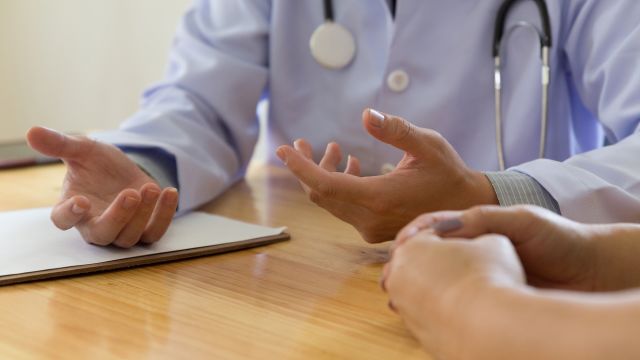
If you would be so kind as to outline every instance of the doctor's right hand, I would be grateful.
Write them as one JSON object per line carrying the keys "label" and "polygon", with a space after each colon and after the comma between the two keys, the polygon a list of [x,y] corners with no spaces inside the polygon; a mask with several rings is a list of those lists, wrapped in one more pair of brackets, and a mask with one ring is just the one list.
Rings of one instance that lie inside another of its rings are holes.
{"label": "doctor's right hand", "polygon": [[178,202],[178,194],[175,188],[160,189],[156,182],[144,172],[117,147],[84,137],[68,136],[52,130],[40,127],[33,127],[27,134],[27,140],[32,148],[45,155],[62,159],[68,168],[64,181],[61,200],[52,210],[51,219],[58,228],[65,230],[76,227],[86,242],[102,246],[113,245],[128,249],[138,243],[152,243],[159,240],[165,233],[175,213]]}

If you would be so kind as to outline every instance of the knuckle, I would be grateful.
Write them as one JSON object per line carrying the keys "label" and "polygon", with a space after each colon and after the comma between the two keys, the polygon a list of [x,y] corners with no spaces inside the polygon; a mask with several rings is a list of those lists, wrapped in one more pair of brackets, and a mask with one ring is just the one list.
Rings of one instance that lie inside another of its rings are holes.
{"label": "knuckle", "polygon": [[320,182],[318,188],[317,192],[321,197],[332,198],[334,197],[336,192],[335,187],[331,184],[327,182]]}
{"label": "knuckle", "polygon": [[412,137],[416,131],[416,128],[410,123],[406,120],[402,118],[396,118],[396,121],[393,122],[393,127],[392,131],[395,136],[396,140],[401,141]]}
{"label": "knuckle", "polygon": [[490,213],[494,210],[495,206],[479,205],[475,205],[468,210],[469,216],[470,214],[472,218],[477,218],[481,219],[485,218],[490,215]]}
{"label": "knuckle", "polygon": [[310,191],[308,196],[310,200],[311,201],[316,204],[319,204],[321,200],[322,196],[316,191]]}

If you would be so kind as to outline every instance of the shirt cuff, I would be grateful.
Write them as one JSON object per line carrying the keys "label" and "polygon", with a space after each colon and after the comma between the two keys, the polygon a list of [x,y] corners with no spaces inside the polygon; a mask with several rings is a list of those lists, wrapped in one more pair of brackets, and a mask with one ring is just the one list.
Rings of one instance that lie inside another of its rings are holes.
{"label": "shirt cuff", "polygon": [[122,151],[146,173],[155,180],[162,189],[169,187],[173,187],[179,190],[179,185],[177,179],[177,175],[175,158],[161,149],[157,148],[144,148],[120,147]]}
{"label": "shirt cuff", "polygon": [[503,171],[499,172],[486,172],[484,173],[491,183],[501,206],[508,206],[522,204],[529,204],[539,206],[560,214],[560,210],[559,205],[546,189],[539,184],[533,177],[516,171]]}

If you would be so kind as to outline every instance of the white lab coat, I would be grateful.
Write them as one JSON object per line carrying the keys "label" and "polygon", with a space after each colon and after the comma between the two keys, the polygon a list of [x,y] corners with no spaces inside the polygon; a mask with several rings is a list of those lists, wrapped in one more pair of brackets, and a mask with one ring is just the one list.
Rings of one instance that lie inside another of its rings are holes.
{"label": "white lab coat", "polygon": [[[402,116],[420,126],[435,129],[446,137],[470,167],[480,170],[497,170],[494,118],[493,61],[490,51],[495,15],[502,0],[399,0],[394,22],[385,0],[334,0],[336,21],[351,30],[359,48],[353,62],[343,70],[326,70],[311,57],[308,41],[314,29],[324,21],[322,0],[199,0],[185,16],[172,48],[166,79],[145,92],[142,108],[118,130],[96,135],[99,139],[121,145],[140,147],[161,147],[176,158],[181,197],[179,206],[184,212],[213,198],[244,174],[258,136],[255,105],[264,94],[270,101],[268,125],[270,150],[301,137],[311,141],[318,159],[329,141],[339,141],[345,152],[360,157],[365,174],[376,174],[385,163],[396,163],[403,154],[369,137],[361,127],[361,112],[366,106]],[[546,160],[537,160],[540,122],[539,47],[536,36],[523,29],[515,30],[504,44],[503,105],[505,157],[508,166],[534,177],[558,202],[564,216],[586,222],[640,221],[640,0],[548,0],[553,37],[548,134]],[[538,11],[532,1],[520,1],[509,16],[507,27],[523,19],[539,25]],[[389,83],[390,73],[406,73],[408,84],[402,92]],[[612,146],[600,149],[605,133]]]}

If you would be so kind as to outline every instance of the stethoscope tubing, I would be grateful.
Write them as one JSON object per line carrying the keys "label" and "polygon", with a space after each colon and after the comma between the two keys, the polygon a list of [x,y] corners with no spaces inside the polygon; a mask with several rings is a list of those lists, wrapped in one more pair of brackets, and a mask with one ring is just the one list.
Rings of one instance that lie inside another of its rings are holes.
{"label": "stethoscope tubing", "polygon": [[[494,34],[492,46],[492,52],[494,59],[494,87],[495,109],[496,144],[498,160],[498,164],[501,171],[505,170],[505,163],[502,127],[503,122],[502,115],[502,77],[501,70],[502,66],[501,51],[502,42],[504,37],[505,26],[506,20],[510,11],[515,3],[522,0],[505,0],[499,9],[496,18]],[[540,40],[541,72],[541,111],[539,145],[538,157],[544,159],[547,135],[548,119],[549,89],[550,77],[550,49],[552,45],[551,23],[550,18],[546,4],[544,0],[533,0],[537,6],[542,26],[542,32],[535,31]]]}

